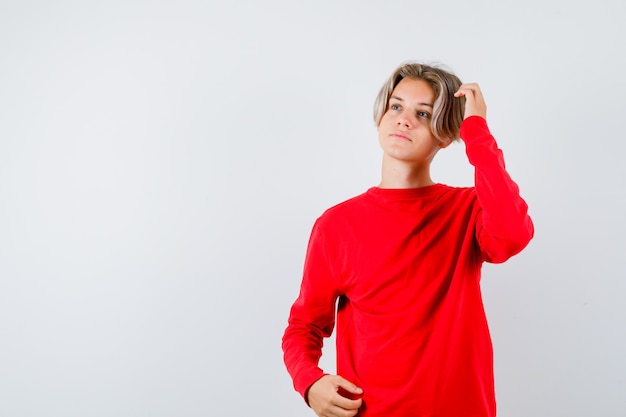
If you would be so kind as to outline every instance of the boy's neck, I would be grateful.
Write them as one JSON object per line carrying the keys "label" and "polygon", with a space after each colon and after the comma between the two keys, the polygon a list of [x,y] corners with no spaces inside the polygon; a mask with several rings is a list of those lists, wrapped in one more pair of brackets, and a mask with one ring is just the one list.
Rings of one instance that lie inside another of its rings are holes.
{"label": "boy's neck", "polygon": [[396,189],[417,188],[429,186],[435,184],[430,177],[430,161],[427,161],[420,165],[410,162],[402,161],[391,158],[386,155],[383,158],[381,181],[378,188]]}

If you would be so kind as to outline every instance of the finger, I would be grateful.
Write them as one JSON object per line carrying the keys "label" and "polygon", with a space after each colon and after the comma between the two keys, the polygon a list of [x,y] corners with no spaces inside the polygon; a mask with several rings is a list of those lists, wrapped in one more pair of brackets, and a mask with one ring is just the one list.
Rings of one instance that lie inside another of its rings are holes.
{"label": "finger", "polygon": [[338,406],[331,406],[324,414],[324,416],[333,417],[351,417],[355,416],[359,411],[358,408],[352,409],[345,409]]}
{"label": "finger", "polygon": [[457,97],[464,96],[466,96],[470,94],[475,95],[481,94],[479,85],[476,83],[464,83],[466,84],[462,84],[454,95]]}
{"label": "finger", "polygon": [[345,393],[345,391],[352,394],[359,396],[363,394],[363,390],[359,387],[353,383],[347,380],[340,376],[336,376],[338,377],[337,381],[337,385],[338,391],[341,391]]}
{"label": "finger", "polygon": [[337,392],[340,396],[353,400],[357,399],[361,397],[363,393],[363,390],[353,385],[353,389],[345,388],[341,385],[337,387]]}
{"label": "finger", "polygon": [[340,396],[339,396],[335,398],[334,397],[333,404],[340,408],[347,410],[357,410],[361,407],[362,403],[363,400],[359,398],[354,400]]}
{"label": "finger", "polygon": [[480,90],[480,87],[478,83],[463,83],[459,88],[474,90]]}
{"label": "finger", "polygon": [[483,96],[482,91],[478,84],[474,83],[472,84],[470,84],[470,89],[472,90],[475,100],[483,101]]}

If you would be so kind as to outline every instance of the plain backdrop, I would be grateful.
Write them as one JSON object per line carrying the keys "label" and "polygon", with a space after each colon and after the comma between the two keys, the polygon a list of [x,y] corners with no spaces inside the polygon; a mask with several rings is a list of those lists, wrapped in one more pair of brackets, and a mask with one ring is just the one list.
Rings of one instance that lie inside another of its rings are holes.
{"label": "plain backdrop", "polygon": [[[0,415],[4,417],[303,416],[313,415],[296,392],[283,365],[280,345],[290,306],[298,292],[307,240],[314,221],[326,208],[378,184],[381,154],[371,114],[376,92],[395,67],[406,60],[441,63],[467,81],[481,84],[488,106],[488,121],[535,222],[536,236],[526,250],[503,265],[485,265],[482,284],[494,345],[499,417],[626,416],[626,210],[624,5],[619,1],[331,1],[86,1],[0,0]],[[461,142],[439,153],[433,167],[434,180],[452,185],[472,185],[473,177]],[[324,368],[334,372],[331,340],[325,349]]]}

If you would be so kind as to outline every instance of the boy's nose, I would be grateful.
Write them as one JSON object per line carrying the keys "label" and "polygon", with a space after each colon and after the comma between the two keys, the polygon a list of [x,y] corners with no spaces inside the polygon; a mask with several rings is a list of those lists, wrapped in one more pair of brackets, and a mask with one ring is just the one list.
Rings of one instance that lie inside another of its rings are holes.
{"label": "boy's nose", "polygon": [[403,114],[401,115],[400,115],[397,121],[397,125],[400,126],[404,126],[408,128],[412,126],[412,120],[407,115]]}

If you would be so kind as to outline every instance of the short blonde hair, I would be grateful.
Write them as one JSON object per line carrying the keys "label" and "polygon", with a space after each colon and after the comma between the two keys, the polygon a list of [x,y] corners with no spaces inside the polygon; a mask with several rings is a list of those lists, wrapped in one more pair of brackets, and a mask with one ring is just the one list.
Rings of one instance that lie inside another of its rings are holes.
{"label": "short blonde hair", "polygon": [[454,94],[462,84],[459,78],[455,75],[438,67],[414,62],[407,62],[398,67],[384,84],[377,95],[374,105],[374,120],[377,127],[388,108],[389,99],[394,89],[402,79],[407,78],[422,80],[428,83],[433,89],[436,97],[433,108],[433,113],[431,121],[431,130],[436,139],[446,144],[459,139],[460,126],[464,116],[465,98],[455,98]]}

